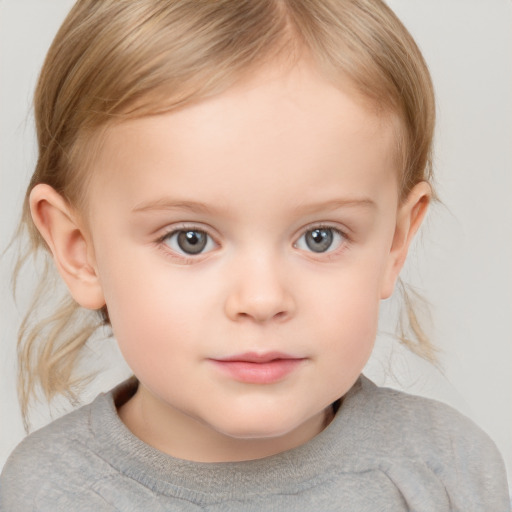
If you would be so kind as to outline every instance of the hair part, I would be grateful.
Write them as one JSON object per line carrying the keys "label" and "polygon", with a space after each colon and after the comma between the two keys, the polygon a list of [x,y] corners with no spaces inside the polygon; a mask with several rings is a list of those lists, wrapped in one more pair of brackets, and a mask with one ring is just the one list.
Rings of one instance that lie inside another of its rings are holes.
{"label": "hair part", "polygon": [[[434,94],[429,72],[416,43],[389,7],[380,0],[187,0],[79,0],[69,13],[50,47],[38,81],[34,101],[39,157],[25,199],[21,226],[29,234],[29,247],[18,266],[47,247],[31,220],[28,199],[32,188],[41,182],[52,186],[77,211],[84,210],[93,159],[101,144],[102,135],[110,126],[128,119],[167,112],[221,92],[248,74],[277,59],[290,66],[306,54],[330,80],[341,87],[347,83],[378,110],[396,116],[399,125],[396,144],[401,200],[420,181],[432,181],[431,153],[435,116]],[[19,394],[25,419],[31,398],[39,387],[49,402],[57,393],[73,395],[73,369],[85,344],[96,327],[108,321],[107,309],[74,327],[78,305],[67,303],[54,314],[34,324],[30,319],[45,287],[43,283],[36,291],[36,299],[26,316],[19,333]],[[433,359],[431,346],[410,312],[409,318],[415,341],[406,341],[408,348],[428,359]]]}

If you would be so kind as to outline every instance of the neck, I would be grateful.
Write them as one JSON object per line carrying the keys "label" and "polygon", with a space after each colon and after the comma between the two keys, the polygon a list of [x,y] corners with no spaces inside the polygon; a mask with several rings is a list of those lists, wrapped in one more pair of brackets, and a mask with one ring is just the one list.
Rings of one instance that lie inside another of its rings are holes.
{"label": "neck", "polygon": [[147,444],[173,457],[198,462],[233,462],[258,459],[274,455],[297,447],[307,442],[323,430],[333,420],[334,412],[331,406],[305,421],[292,431],[280,436],[257,438],[237,438],[219,432],[198,420],[161,402],[140,384],[136,394],[118,409],[119,416],[132,433]]}

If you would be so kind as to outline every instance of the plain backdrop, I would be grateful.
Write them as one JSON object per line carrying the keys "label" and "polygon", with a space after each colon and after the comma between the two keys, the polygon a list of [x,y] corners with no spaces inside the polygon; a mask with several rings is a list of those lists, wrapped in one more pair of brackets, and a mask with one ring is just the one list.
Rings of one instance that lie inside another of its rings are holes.
{"label": "plain backdrop", "polygon": [[[512,3],[508,0],[389,0],[391,5],[416,39],[430,67],[437,94],[438,116],[435,165],[437,191],[443,203],[432,207],[403,275],[431,304],[432,323],[428,330],[431,339],[440,349],[441,371],[411,355],[386,333],[392,329],[394,304],[383,304],[381,332],[375,352],[365,372],[377,382],[447,402],[469,416],[488,433],[497,444],[505,459],[510,480],[512,469],[512,89]],[[31,104],[34,85],[45,54],[61,22],[72,4],[72,0],[0,0],[0,251],[5,249],[18,221],[24,192],[34,166],[36,154]],[[0,466],[24,435],[16,395],[15,373],[16,357],[16,332],[28,299],[28,292],[33,276],[26,277],[18,304],[14,302],[10,288],[14,251],[8,250],[0,260]],[[108,389],[128,374],[112,342],[102,340],[97,346],[104,370],[84,395],[84,401],[90,400],[100,391]],[[36,424],[41,425],[52,419],[48,409],[41,406]]]}

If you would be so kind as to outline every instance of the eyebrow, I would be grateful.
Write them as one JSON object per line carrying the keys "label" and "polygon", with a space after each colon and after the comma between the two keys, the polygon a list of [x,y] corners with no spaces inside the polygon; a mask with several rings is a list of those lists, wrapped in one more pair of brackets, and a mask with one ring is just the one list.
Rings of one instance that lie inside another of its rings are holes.
{"label": "eyebrow", "polygon": [[131,211],[135,213],[141,212],[175,210],[187,210],[193,212],[206,213],[211,214],[215,210],[210,206],[201,202],[186,200],[176,200],[166,197],[142,203],[136,206]]}
{"label": "eyebrow", "polygon": [[[195,212],[207,214],[215,213],[218,209],[201,202],[188,200],[176,200],[165,197],[159,199],[142,203],[133,208],[132,212],[136,213],[154,211],[181,210],[187,210],[191,212]],[[299,204],[294,210],[307,214],[325,210],[334,210],[347,207],[360,207],[373,209],[377,206],[373,200],[366,198],[336,198],[336,199],[309,204]]]}
{"label": "eyebrow", "polygon": [[377,205],[374,201],[368,198],[337,198],[331,200],[308,204],[301,204],[295,209],[307,214],[318,212],[318,211],[333,210],[350,207],[358,207],[362,208],[375,209]]}

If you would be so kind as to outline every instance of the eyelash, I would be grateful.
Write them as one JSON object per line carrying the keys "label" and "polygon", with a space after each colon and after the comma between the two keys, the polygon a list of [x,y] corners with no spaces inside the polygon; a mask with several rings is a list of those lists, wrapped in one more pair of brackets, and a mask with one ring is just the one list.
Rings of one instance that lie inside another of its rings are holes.
{"label": "eyelash", "polygon": [[328,224],[313,224],[305,228],[297,239],[297,241],[292,245],[302,251],[297,245],[301,239],[309,233],[315,231],[330,230],[340,237],[339,245],[333,249],[329,249],[323,252],[316,252],[312,250],[306,252],[312,256],[320,257],[323,259],[331,259],[339,255],[347,249],[351,241],[347,234],[339,228]]}
{"label": "eyelash", "polygon": [[[330,259],[345,251],[349,246],[351,241],[348,235],[343,231],[336,227],[326,224],[315,224],[306,227],[293,245],[293,247],[308,253],[313,256],[318,256],[324,259]],[[216,246],[220,245],[207,229],[193,225],[179,225],[170,229],[156,240],[157,246],[163,251],[166,256],[180,260],[184,264],[196,263],[200,257],[212,252],[210,250],[205,253],[201,251],[195,255],[189,255],[172,249],[166,242],[171,236],[184,232],[195,232],[202,233],[208,237]],[[308,233],[315,231],[329,230],[341,238],[339,246],[331,250],[327,250],[322,252],[309,251],[296,247],[300,240]]]}
{"label": "eyelash", "polygon": [[199,232],[204,234],[217,246],[219,245],[215,238],[205,228],[193,225],[179,225],[170,229],[156,240],[157,247],[162,250],[166,256],[175,259],[181,260],[181,263],[186,264],[196,263],[200,257],[209,253],[199,253],[196,255],[187,255],[186,253],[182,253],[172,249],[165,241],[172,236],[181,232]]}

